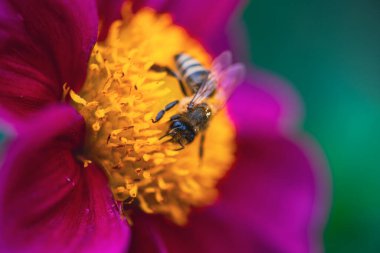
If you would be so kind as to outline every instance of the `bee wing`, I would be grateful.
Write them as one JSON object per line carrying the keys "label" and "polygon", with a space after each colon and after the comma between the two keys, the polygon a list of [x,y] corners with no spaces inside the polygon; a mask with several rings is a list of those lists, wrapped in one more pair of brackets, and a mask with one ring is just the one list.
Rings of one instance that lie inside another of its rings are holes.
{"label": "bee wing", "polygon": [[225,70],[222,72],[219,80],[217,88],[217,92],[215,96],[218,103],[218,104],[213,106],[215,106],[219,111],[224,106],[238,85],[243,81],[245,74],[245,67],[242,63],[237,63],[230,66]]}
{"label": "bee wing", "polygon": [[209,76],[200,87],[193,97],[190,103],[190,105],[200,104],[201,103],[211,95],[215,90],[217,86],[217,80],[215,75],[211,73],[210,72]]}
{"label": "bee wing", "polygon": [[231,65],[232,61],[232,55],[230,51],[223,51],[219,56],[215,58],[213,62],[212,61],[211,71],[219,75],[221,74],[224,69]]}

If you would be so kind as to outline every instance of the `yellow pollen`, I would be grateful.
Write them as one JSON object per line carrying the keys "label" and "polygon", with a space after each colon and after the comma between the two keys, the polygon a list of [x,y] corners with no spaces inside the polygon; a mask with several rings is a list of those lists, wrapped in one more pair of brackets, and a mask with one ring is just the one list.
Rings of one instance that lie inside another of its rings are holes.
{"label": "yellow pollen", "polygon": [[115,198],[125,209],[122,214],[126,215],[128,207],[138,207],[146,213],[163,214],[179,225],[185,224],[191,207],[199,207],[211,204],[216,200],[217,192],[216,185],[230,167],[234,158],[234,129],[225,111],[221,111],[211,119],[209,127],[206,131],[203,161],[199,160],[200,135],[182,150],[176,151],[178,144],[166,142],[167,138],[160,139],[169,129],[169,118],[179,112],[178,106],[168,111],[158,123],[151,123],[157,113],[172,101],[183,98],[177,80],[163,72],[158,73],[149,69],[154,63],[175,69],[174,54],[185,52],[194,57],[206,66],[210,66],[211,58],[198,42],[193,39],[181,28],[173,24],[170,15],[159,15],[150,9],[144,9],[133,15],[124,7],[123,19],[114,22],[110,29],[108,37],[105,42],[100,42],[95,45],[89,63],[87,80],[79,94],[69,91],[74,105],[86,121],[87,133],[83,157],[86,165],[91,161],[101,166],[109,177],[109,184]]}

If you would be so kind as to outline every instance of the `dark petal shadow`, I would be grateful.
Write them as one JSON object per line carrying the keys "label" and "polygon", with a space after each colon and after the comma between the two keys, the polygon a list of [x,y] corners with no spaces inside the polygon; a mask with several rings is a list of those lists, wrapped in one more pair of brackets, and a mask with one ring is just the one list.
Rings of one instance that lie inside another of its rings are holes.
{"label": "dark petal shadow", "polygon": [[36,111],[50,103],[61,99],[63,83],[66,83],[76,91],[80,88],[86,77],[87,65],[90,53],[97,37],[98,18],[95,0],[75,0],[71,1],[57,0],[8,0],[0,2],[0,106],[20,115],[25,115],[32,111]]}

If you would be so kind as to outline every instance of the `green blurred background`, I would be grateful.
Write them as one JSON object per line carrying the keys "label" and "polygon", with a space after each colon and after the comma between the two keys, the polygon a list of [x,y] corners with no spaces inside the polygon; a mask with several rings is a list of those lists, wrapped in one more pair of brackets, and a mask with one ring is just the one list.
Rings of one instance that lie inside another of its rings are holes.
{"label": "green blurred background", "polygon": [[305,129],[317,139],[327,155],[331,169],[333,184],[333,203],[325,234],[325,247],[327,253],[380,252],[380,169],[380,43],[380,0],[320,0],[316,1],[294,0],[251,0],[244,12],[244,18],[249,35],[252,62],[259,66],[279,74],[292,83],[302,96],[306,109]]}

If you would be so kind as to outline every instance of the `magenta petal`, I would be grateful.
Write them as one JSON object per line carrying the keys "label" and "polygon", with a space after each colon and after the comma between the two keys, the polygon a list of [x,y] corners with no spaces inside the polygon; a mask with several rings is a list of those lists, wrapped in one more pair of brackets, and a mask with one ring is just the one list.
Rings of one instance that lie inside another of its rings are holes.
{"label": "magenta petal", "polygon": [[235,224],[242,226],[249,226],[251,231],[268,244],[268,248],[276,252],[319,252],[321,245],[321,238],[328,202],[328,188],[326,173],[326,165],[322,156],[313,143],[304,137],[300,137],[296,140],[281,136],[254,136],[240,135],[237,142],[238,147],[236,163],[228,177],[221,185],[221,202],[215,207],[224,218],[229,218]]}
{"label": "magenta petal", "polygon": [[219,53],[223,50],[227,49],[226,40],[226,30],[227,24],[237,8],[241,0],[220,0],[216,2],[215,1],[195,0],[190,1],[186,0],[136,0],[135,3],[136,8],[140,8],[143,6],[149,6],[161,12],[167,12],[172,14],[175,23],[182,26],[193,36],[200,41],[205,46],[207,50],[215,55]]}
{"label": "magenta petal", "polygon": [[94,166],[83,168],[82,162],[76,161],[74,151],[82,141],[84,129],[84,123],[81,117],[73,108],[66,106],[56,106],[42,112],[31,120],[27,122],[12,122],[16,125],[17,135],[8,148],[0,172],[0,252],[123,252],[127,246],[129,238],[129,228],[121,219],[107,184],[107,180],[101,170]]}
{"label": "magenta petal", "polygon": [[252,253],[273,252],[267,250],[261,243],[260,238],[256,237],[248,230],[246,226],[242,227],[233,223],[226,217],[219,217],[217,213],[212,209],[208,209],[207,212],[198,213],[192,215],[190,222],[186,227],[179,227],[159,217],[155,217],[143,215],[138,215],[135,219],[135,225],[133,228],[131,246],[129,253],[174,253],[178,252],[185,253],[229,253],[233,252],[246,253]]}
{"label": "magenta petal", "polygon": [[60,0],[1,0],[0,8],[0,105],[5,108],[18,114],[25,114],[40,108],[48,103],[61,99],[62,89],[63,84],[66,83],[74,89],[79,89],[86,76],[87,64],[90,52],[96,40],[98,19],[95,0],[74,0],[70,1]]}
{"label": "magenta petal", "polygon": [[131,252],[164,252],[173,253],[177,252],[186,253],[198,252],[203,253],[225,253],[234,252],[247,253],[278,252],[301,253],[320,252],[322,228],[326,212],[326,196],[323,190],[327,189],[320,177],[321,170],[326,167],[318,160],[319,155],[315,153],[310,153],[312,145],[300,144],[281,136],[257,138],[244,136],[238,140],[238,152],[237,161],[230,174],[220,186],[221,197],[218,203],[212,207],[195,212],[191,216],[187,227],[179,227],[161,218],[140,214],[135,217],[135,225],[133,229]]}
{"label": "magenta petal", "polygon": [[250,134],[254,133],[267,134],[272,134],[278,132],[291,132],[297,129],[299,122],[302,118],[303,113],[301,103],[297,95],[291,87],[278,78],[265,72],[256,70],[249,75],[246,82],[241,85],[237,89],[231,98],[228,104],[228,110],[236,126],[239,133],[245,133]]}

